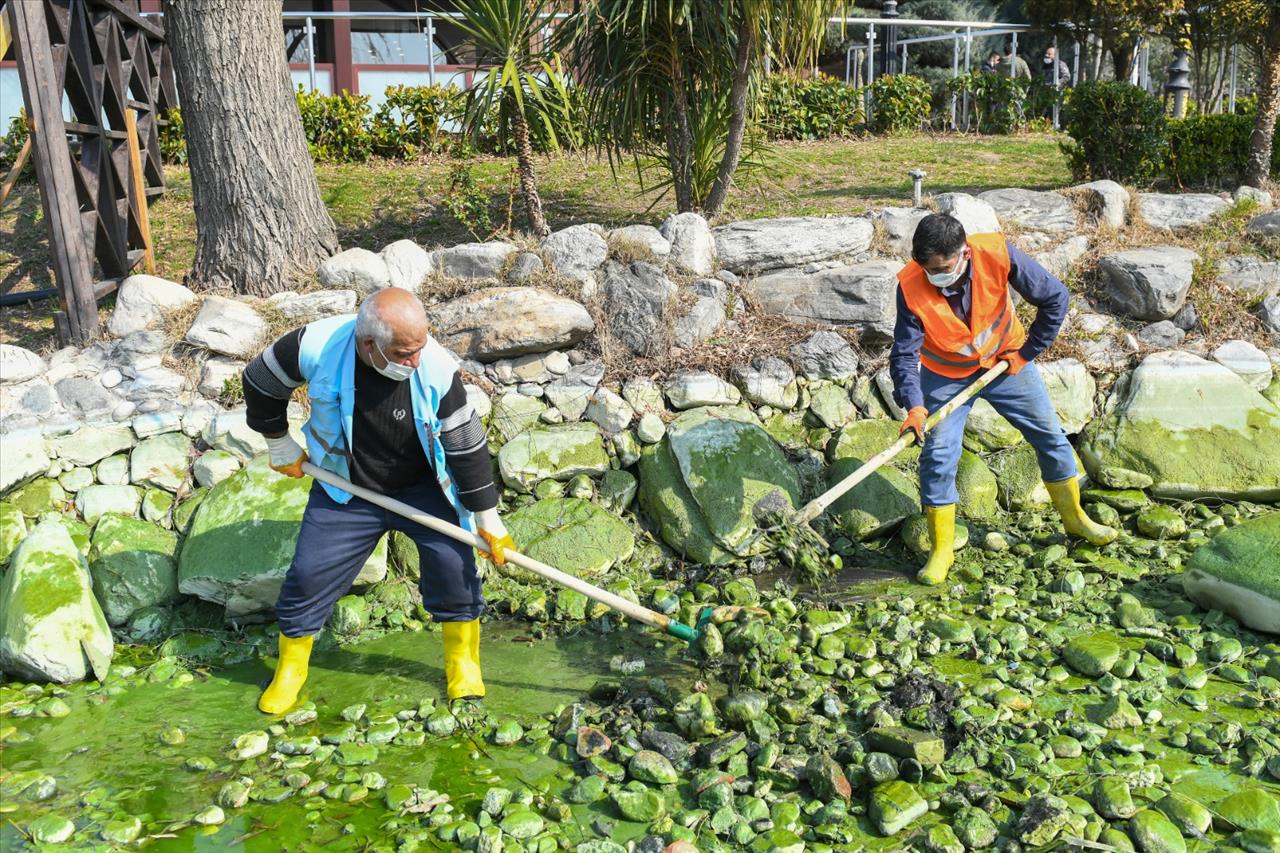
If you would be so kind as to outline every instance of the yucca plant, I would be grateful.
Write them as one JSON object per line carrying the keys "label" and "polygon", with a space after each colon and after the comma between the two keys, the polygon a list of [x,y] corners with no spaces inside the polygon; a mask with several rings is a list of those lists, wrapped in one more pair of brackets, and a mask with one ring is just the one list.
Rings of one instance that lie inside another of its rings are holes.
{"label": "yucca plant", "polygon": [[469,92],[462,124],[463,133],[477,141],[483,132],[487,118],[496,111],[499,118],[498,134],[511,136],[518,163],[520,187],[531,232],[541,237],[549,233],[537,188],[529,126],[536,122],[549,149],[559,149],[557,127],[564,128],[572,120],[566,106],[570,101],[560,60],[542,33],[549,23],[550,0],[458,0],[454,7],[461,17],[452,20],[466,33],[476,52],[476,76]]}
{"label": "yucca plant", "polygon": [[[655,142],[665,150],[665,165],[679,211],[701,209],[710,217],[721,212],[741,157],[748,127],[759,103],[758,83],[767,56],[780,68],[810,65],[824,38],[828,14],[846,4],[829,0],[796,3],[792,0],[584,0],[561,32],[569,37],[580,84],[588,89],[589,116],[614,166],[623,158],[651,152]],[[703,168],[709,139],[718,138],[719,159],[713,171]]]}

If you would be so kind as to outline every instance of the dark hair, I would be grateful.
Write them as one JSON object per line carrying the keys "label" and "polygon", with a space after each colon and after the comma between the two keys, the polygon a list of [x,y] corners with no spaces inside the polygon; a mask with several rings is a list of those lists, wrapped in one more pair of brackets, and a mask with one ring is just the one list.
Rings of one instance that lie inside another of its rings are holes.
{"label": "dark hair", "polygon": [[948,214],[933,213],[926,216],[919,222],[913,235],[912,250],[912,258],[922,264],[935,256],[947,258],[953,257],[964,248],[966,240],[966,232],[959,220]]}
{"label": "dark hair", "polygon": [[997,58],[1001,58],[1001,53],[996,50],[992,50],[989,54],[988,59]]}

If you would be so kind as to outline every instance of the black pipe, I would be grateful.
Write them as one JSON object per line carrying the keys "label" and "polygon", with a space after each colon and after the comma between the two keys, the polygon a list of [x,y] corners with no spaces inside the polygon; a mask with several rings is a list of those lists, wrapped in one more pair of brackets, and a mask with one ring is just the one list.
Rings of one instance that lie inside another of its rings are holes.
{"label": "black pipe", "polygon": [[5,307],[22,304],[29,301],[35,301],[57,296],[59,291],[55,288],[16,293],[8,293],[0,294],[0,307]]}

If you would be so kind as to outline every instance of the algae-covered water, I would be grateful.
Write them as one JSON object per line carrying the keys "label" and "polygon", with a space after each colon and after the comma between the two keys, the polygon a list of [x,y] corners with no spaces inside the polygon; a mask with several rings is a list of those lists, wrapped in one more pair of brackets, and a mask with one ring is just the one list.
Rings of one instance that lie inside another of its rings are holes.
{"label": "algae-covered water", "polygon": [[[184,823],[213,801],[226,775],[188,769],[187,759],[204,756],[219,765],[233,738],[273,722],[255,707],[272,662],[256,660],[222,668],[194,668],[194,678],[119,685],[111,696],[77,685],[64,697],[72,713],[57,719],[27,717],[0,727],[7,735],[0,755],[1,777],[27,770],[40,770],[56,778],[57,794],[36,804],[13,797],[1,803],[0,850],[20,850],[31,846],[23,827],[46,813],[60,814],[78,823],[77,839],[92,840],[96,814],[137,816],[149,829]],[[529,723],[618,679],[610,671],[610,659],[644,660],[644,673],[688,682],[695,671],[680,655],[682,645],[636,631],[615,632],[606,637],[588,633],[534,641],[522,633],[520,624],[494,624],[485,626],[482,650],[489,713]],[[300,704],[313,703],[319,718],[313,723],[289,727],[290,737],[318,736],[340,724],[340,711],[363,702],[369,720],[417,708],[423,700],[442,700],[444,683],[439,633],[403,632],[315,654]],[[154,850],[241,849],[251,851],[347,849],[386,843],[388,812],[381,792],[372,790],[363,802],[308,803],[299,795],[274,803],[250,802],[217,827],[188,827],[139,836]],[[420,747],[384,746],[373,768],[391,784],[417,786],[447,794],[459,812],[472,813],[489,787],[554,785],[562,765],[526,744],[501,747],[463,733],[445,737],[428,736]],[[174,726],[183,731],[184,743],[166,746],[162,735]],[[642,824],[618,827],[621,838],[641,834]]]}

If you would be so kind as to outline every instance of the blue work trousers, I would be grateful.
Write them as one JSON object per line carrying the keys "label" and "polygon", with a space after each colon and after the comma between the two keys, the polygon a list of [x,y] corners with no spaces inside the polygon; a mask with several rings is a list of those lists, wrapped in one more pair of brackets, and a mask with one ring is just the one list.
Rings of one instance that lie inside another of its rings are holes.
{"label": "blue work trousers", "polygon": [[[1003,374],[976,396],[987,400],[997,412],[1017,428],[1036,451],[1043,480],[1050,482],[1061,481],[1079,475],[1072,448],[1062,428],[1035,363],[1031,361],[1016,375]],[[927,433],[919,462],[922,505],[926,507],[938,507],[958,503],[959,497],[955,482],[965,425],[976,398],[969,400]],[[932,413],[963,391],[980,373],[960,379],[947,378],[922,367],[920,377],[926,408]]]}
{"label": "blue work trousers", "polygon": [[[316,634],[323,626],[338,598],[347,593],[383,534],[399,529],[416,543],[420,559],[420,589],[424,605],[436,621],[469,621],[479,617],[484,603],[472,548],[355,496],[346,504],[337,503],[317,481],[312,487],[304,514],[293,560],[286,575],[275,609],[281,633],[292,638]],[[456,524],[458,515],[434,478],[390,496],[428,514]]]}

